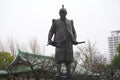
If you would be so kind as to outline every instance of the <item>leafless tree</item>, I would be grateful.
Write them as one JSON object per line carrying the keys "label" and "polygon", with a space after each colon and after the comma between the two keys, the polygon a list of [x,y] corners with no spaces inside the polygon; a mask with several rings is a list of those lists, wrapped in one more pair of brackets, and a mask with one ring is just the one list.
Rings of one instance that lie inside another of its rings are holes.
{"label": "leafless tree", "polygon": [[17,52],[15,43],[11,37],[9,40],[8,38],[8,44],[7,42],[9,52],[13,55],[14,55],[14,57]]}
{"label": "leafless tree", "polygon": [[4,46],[2,40],[0,40],[0,51],[4,51]]}
{"label": "leafless tree", "polygon": [[4,43],[1,39],[0,42],[0,51],[5,51],[11,53],[11,55],[16,56],[17,50],[16,45],[12,38],[8,38],[7,41],[5,39]]}
{"label": "leafless tree", "polygon": [[39,54],[41,53],[40,45],[37,39],[38,38],[32,38],[29,42],[28,40],[29,43],[28,44],[30,49],[32,53]]}
{"label": "leafless tree", "polygon": [[96,47],[95,43],[93,43],[89,41],[84,45],[82,46],[78,46],[78,51],[77,49],[75,57],[78,62],[80,62],[82,67],[83,67],[88,71],[93,71],[98,70],[98,66],[100,69],[100,65],[105,65],[106,63],[106,57],[101,54],[100,53]]}

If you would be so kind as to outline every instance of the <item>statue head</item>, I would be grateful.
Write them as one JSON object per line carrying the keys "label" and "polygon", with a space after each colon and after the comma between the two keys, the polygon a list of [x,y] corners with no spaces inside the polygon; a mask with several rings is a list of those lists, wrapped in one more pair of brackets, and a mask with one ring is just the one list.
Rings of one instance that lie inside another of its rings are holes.
{"label": "statue head", "polygon": [[61,6],[63,7],[59,10],[59,14],[61,18],[65,18],[67,14],[67,11],[64,7],[64,5]]}

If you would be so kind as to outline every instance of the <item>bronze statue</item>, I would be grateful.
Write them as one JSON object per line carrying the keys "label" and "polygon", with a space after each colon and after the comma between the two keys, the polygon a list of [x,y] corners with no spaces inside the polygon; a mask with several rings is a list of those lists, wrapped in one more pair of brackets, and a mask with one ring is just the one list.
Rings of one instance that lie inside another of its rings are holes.
{"label": "bronze statue", "polygon": [[[52,21],[52,25],[49,32],[48,37],[48,44],[51,45],[55,46],[56,47],[55,50],[55,59],[57,66],[57,72],[56,76],[59,77],[61,76],[61,64],[64,63],[65,63],[67,72],[67,75],[71,75],[71,64],[73,60],[73,44],[76,45],[80,43],[76,41],[76,32],[74,28],[73,21],[74,20],[70,20],[66,18],[67,12],[65,8],[64,7],[63,5],[62,7],[59,11],[60,18],[58,19],[53,19]],[[54,35],[54,39],[52,40],[53,35]]]}

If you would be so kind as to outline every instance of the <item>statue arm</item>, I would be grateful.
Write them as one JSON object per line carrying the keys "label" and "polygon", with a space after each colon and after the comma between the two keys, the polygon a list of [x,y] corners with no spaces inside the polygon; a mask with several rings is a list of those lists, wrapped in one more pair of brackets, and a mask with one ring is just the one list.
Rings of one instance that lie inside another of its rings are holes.
{"label": "statue arm", "polygon": [[76,41],[77,34],[76,33],[74,26],[73,20],[71,20],[72,24],[72,30],[75,41]]}
{"label": "statue arm", "polygon": [[55,28],[55,20],[53,18],[52,23],[52,25],[49,32],[48,37],[48,44],[49,44],[53,41],[51,40],[53,35],[54,35],[56,29]]}

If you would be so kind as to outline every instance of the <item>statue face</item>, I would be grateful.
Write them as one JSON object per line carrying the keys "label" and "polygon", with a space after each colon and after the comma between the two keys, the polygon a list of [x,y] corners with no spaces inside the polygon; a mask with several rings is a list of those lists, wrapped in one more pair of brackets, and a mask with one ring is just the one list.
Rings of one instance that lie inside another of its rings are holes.
{"label": "statue face", "polygon": [[66,12],[62,11],[61,13],[60,11],[60,17],[63,19],[65,19],[66,15]]}

